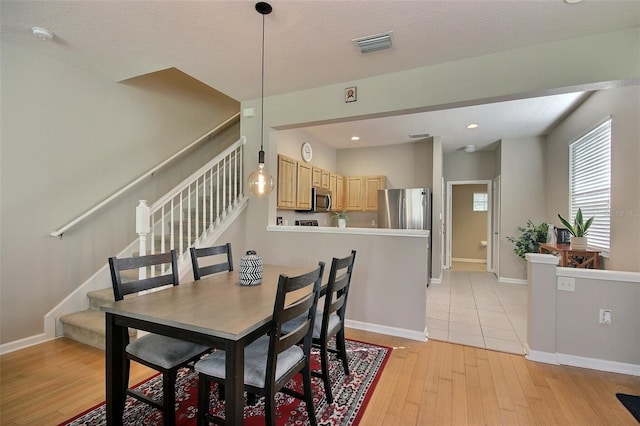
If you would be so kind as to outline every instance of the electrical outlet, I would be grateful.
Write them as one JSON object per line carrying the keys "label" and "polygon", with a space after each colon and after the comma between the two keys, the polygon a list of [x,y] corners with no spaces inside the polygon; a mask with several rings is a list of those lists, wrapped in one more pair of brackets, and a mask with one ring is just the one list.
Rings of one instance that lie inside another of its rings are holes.
{"label": "electrical outlet", "polygon": [[568,291],[572,292],[575,291],[575,278],[569,277],[558,277],[557,282],[557,289],[561,291]]}
{"label": "electrical outlet", "polygon": [[612,322],[612,311],[609,309],[605,309],[601,308],[600,310],[599,319],[599,323],[604,324],[611,324]]}

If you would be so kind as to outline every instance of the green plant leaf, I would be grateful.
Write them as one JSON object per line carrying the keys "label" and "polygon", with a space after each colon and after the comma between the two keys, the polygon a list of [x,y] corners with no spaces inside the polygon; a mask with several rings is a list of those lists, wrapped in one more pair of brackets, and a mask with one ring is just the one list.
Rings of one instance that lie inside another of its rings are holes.
{"label": "green plant leaf", "polygon": [[559,214],[558,215],[558,216],[563,225],[567,228],[570,234],[576,236],[576,233],[573,227],[570,222]]}

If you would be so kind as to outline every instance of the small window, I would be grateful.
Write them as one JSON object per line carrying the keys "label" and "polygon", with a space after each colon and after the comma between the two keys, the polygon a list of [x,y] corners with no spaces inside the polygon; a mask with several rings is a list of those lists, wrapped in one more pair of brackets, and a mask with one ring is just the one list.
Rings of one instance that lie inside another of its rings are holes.
{"label": "small window", "polygon": [[473,212],[484,212],[488,211],[488,192],[473,192]]}

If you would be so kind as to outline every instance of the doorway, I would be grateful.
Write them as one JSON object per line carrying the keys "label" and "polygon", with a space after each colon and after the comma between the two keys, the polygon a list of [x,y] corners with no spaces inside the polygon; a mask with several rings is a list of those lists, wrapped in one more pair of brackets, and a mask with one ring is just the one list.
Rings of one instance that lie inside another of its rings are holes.
{"label": "doorway", "polygon": [[475,180],[471,181],[451,181],[447,183],[447,220],[445,244],[446,248],[446,258],[445,267],[450,270],[453,261],[457,261],[486,264],[487,270],[492,270],[492,252],[493,242],[491,236],[492,210],[492,182],[488,180]]}

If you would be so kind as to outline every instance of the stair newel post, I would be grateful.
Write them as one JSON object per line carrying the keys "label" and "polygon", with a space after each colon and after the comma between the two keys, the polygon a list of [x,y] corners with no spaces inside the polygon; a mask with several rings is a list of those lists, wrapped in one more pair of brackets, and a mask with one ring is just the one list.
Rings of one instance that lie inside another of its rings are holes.
{"label": "stair newel post", "polygon": [[[150,207],[146,204],[146,200],[139,200],[139,204],[136,208],[136,231],[139,236],[139,255],[146,255],[146,248],[147,236],[150,231]],[[143,279],[146,278],[146,268],[139,268],[139,279]]]}

